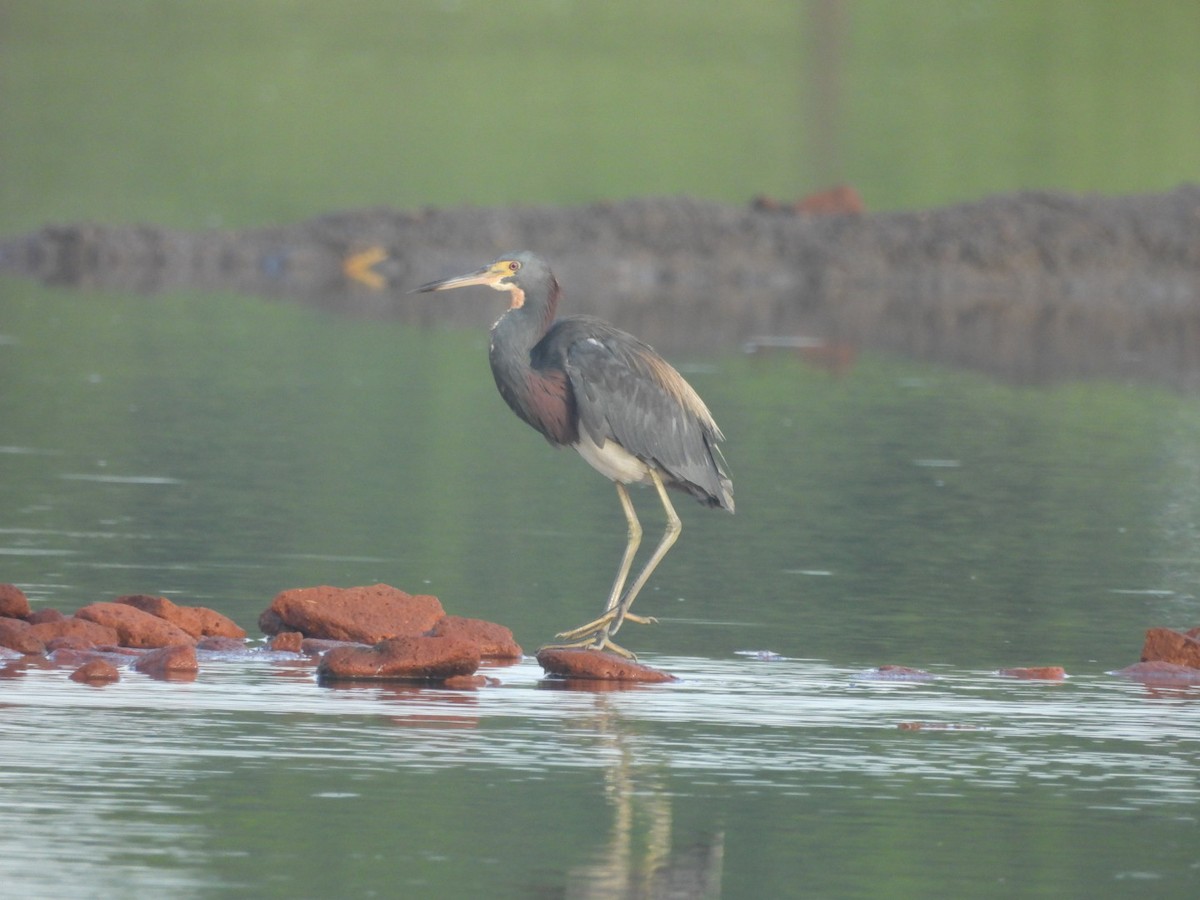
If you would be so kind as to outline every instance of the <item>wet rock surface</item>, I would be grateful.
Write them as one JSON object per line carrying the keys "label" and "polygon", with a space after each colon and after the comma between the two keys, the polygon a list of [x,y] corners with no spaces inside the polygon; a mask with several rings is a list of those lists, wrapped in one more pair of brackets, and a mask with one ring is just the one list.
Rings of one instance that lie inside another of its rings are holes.
{"label": "wet rock surface", "polygon": [[676,681],[675,676],[661,670],[606,652],[584,649],[541,648],[537,654],[537,660],[547,674],[566,679],[631,682],[646,683],[662,683]]}
{"label": "wet rock surface", "polygon": [[81,665],[70,674],[70,680],[82,683],[110,683],[120,680],[119,670],[111,663],[103,659],[91,659]]}
{"label": "wet rock surface", "polygon": [[176,680],[191,680],[200,670],[194,646],[189,645],[166,646],[146,653],[136,658],[132,665],[134,669],[154,678]]}

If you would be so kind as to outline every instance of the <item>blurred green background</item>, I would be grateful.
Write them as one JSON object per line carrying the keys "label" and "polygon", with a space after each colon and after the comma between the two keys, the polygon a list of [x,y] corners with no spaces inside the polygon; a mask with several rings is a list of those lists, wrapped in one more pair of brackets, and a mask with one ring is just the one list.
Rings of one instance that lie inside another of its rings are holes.
{"label": "blurred green background", "polygon": [[1031,186],[1117,193],[1164,189],[1200,176],[1200,5],[1173,2],[833,0],[736,4],[674,0],[652,3],[546,0],[517,3],[284,0],[112,0],[1,0],[0,22],[0,233],[15,233],[55,220],[144,221],[184,227],[240,226],[292,221],[328,210],[369,205],[576,203],[641,195],[691,194],[740,204],[761,193],[788,199],[841,181],[857,186],[870,208],[925,207]]}
{"label": "blurred green background", "polygon": [[[1196,885],[1195,694],[1149,696],[1101,674],[1135,660],[1147,625],[1194,626],[1200,570],[1200,412],[1191,395],[1105,381],[1034,387],[866,352],[836,377],[786,353],[746,356],[733,346],[706,357],[673,357],[727,432],[739,515],[723,517],[680,502],[686,532],[638,604],[664,624],[629,636],[630,645],[704,674],[678,691],[585,696],[541,689],[532,675],[471,696],[317,690],[309,670],[208,664],[193,686],[131,676],[97,693],[40,668],[7,683],[0,735],[10,821],[0,833],[0,881],[12,894],[146,896],[567,896],[626,841],[625,875],[642,847],[721,848],[726,897],[1181,897]],[[1116,193],[1159,190],[1200,177],[1200,5],[1066,0],[721,2],[199,0],[0,0],[0,236],[81,219],[197,228],[288,223],[331,210],[369,206],[563,204],[682,193],[738,204],[852,183],[872,209],[927,207],[1028,187]],[[486,323],[504,304],[485,296],[477,329],[422,328],[228,293],[95,291],[1,278],[0,291],[0,579],[63,611],[123,593],[158,593],[221,610],[251,630],[276,591],[301,585],[390,583],[439,595],[449,611],[507,623],[527,648],[597,613],[626,538],[612,488],[570,453],[555,453],[503,406],[488,375]],[[884,662],[936,667],[950,676],[935,685],[856,686],[849,672]],[[1051,686],[1001,683],[993,667],[1064,664],[1074,680]],[[757,675],[735,650],[769,649],[791,657],[779,674]],[[984,725],[979,731],[899,730],[907,720]],[[648,545],[662,526],[652,498],[640,494]]]}

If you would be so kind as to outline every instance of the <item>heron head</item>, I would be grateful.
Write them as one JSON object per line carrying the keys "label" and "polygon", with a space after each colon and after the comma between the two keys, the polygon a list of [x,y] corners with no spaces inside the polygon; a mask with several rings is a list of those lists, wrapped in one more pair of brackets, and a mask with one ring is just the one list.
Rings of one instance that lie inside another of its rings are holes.
{"label": "heron head", "polygon": [[431,282],[416,288],[414,292],[426,292],[439,291],[474,285],[484,285],[500,291],[506,291],[512,294],[512,307],[519,308],[524,305],[527,290],[552,283],[553,277],[548,265],[537,255],[527,251],[523,251],[502,257],[476,271]]}

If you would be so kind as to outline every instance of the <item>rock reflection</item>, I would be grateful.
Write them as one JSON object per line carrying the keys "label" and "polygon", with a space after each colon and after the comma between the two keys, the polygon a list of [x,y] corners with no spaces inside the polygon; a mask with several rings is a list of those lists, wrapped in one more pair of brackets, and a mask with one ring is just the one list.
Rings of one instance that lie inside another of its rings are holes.
{"label": "rock reflection", "polygon": [[485,325],[497,311],[470,295],[432,300],[405,295],[412,286],[520,247],[534,248],[551,260],[567,291],[567,310],[601,315],[668,351],[718,351],[740,346],[798,352],[837,372],[851,365],[860,346],[983,370],[1021,382],[1094,377],[1137,377],[1178,386],[1195,386],[1200,367],[1200,186],[1185,186],[1164,194],[1107,198],[1031,191],[933,210],[907,213],[810,215],[788,208],[742,208],[686,199],[633,200],[574,208],[513,208],[400,211],[372,209],[333,214],[288,227],[193,233],[143,226],[63,225],[0,242],[0,271],[72,288],[153,294],[178,290],[228,291],[300,301],[345,314]]}

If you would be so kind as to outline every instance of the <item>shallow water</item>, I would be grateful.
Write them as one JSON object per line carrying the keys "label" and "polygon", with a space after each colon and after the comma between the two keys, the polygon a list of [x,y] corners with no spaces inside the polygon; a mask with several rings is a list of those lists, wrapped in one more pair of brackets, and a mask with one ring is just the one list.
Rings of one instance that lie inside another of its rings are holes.
{"label": "shallow water", "polygon": [[1103,674],[1075,676],[1064,682],[1017,682],[988,672],[938,668],[931,683],[873,682],[851,668],[805,659],[651,657],[683,679],[675,685],[602,692],[551,689],[531,660],[492,672],[503,684],[473,693],[385,686],[325,688],[313,682],[312,666],[264,652],[253,659],[207,659],[196,683],[161,683],[133,675],[100,690],[70,683],[59,671],[31,669],[5,681],[0,755],[5,761],[5,807],[21,824],[4,832],[6,878],[30,894],[51,893],[66,880],[88,897],[140,891],[173,897],[233,894],[394,896],[417,890],[444,897],[483,891],[495,896],[698,896],[708,895],[917,896],[1185,896],[1197,869],[1195,756],[1200,688],[1155,690]]}
{"label": "shallow water", "polygon": [[[739,514],[721,515],[680,499],[685,533],[637,605],[661,624],[626,628],[622,641],[682,681],[613,693],[554,689],[531,660],[493,672],[501,684],[469,693],[410,687],[319,687],[311,664],[285,657],[206,658],[194,683],[157,682],[132,672],[103,689],[72,683],[64,670],[10,666],[0,685],[0,746],[7,822],[0,843],[5,883],[46,896],[66,882],[81,896],[360,895],[623,896],[1184,896],[1200,865],[1195,847],[1200,687],[1150,688],[1106,674],[1137,659],[1143,627],[1195,625],[1198,407],[1189,395],[1111,382],[1018,388],[954,370],[867,354],[836,376],[785,354],[677,359],[726,430]],[[555,452],[508,413],[489,382],[484,330],[457,331],[342,320],[314,311],[238,297],[78,295],[9,283],[3,347],[0,567],[40,605],[66,609],[136,591],[217,608],[250,629],[277,590],[298,585],[387,583],[437,594],[450,612],[503,621],[528,649],[597,612],[624,541],[613,490],[570,452]],[[859,673],[887,662],[923,667],[938,677],[930,683],[871,681]],[[1001,665],[1065,665],[1067,682],[1018,682],[993,674]],[[649,540],[662,523],[648,492],[636,493]]]}

